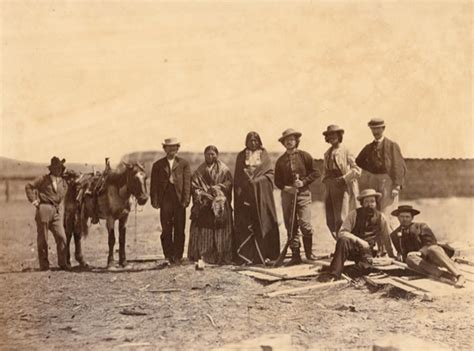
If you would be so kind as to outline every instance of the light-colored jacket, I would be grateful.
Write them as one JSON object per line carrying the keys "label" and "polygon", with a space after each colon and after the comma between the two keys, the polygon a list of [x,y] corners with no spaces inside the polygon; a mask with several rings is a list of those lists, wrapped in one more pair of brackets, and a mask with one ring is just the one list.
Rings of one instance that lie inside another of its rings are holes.
{"label": "light-colored jacket", "polygon": [[[358,180],[361,175],[361,168],[356,164],[354,156],[350,152],[344,145],[340,145],[335,151],[335,161],[343,175],[347,190],[343,200],[342,213],[342,218],[345,218],[350,211],[355,209],[360,206],[357,198],[359,191]],[[331,147],[324,153],[324,162],[322,180],[324,184],[327,175],[329,158],[331,155]]]}

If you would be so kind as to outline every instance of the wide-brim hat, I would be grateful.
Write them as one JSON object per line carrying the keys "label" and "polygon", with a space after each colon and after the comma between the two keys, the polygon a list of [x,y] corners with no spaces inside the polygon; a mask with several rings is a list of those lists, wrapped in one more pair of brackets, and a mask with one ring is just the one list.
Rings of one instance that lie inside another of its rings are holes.
{"label": "wide-brim hat", "polygon": [[368,125],[370,128],[385,127],[385,123],[383,119],[379,118],[372,118],[368,123]]}
{"label": "wide-brim hat", "polygon": [[336,125],[329,125],[326,130],[322,133],[325,137],[326,136],[331,133],[344,133],[344,129],[343,129]]}
{"label": "wide-brim hat", "polygon": [[412,206],[408,205],[400,205],[398,208],[391,212],[391,213],[393,216],[397,216],[402,213],[407,212],[412,214],[412,216],[414,216],[420,214],[420,211],[419,211],[415,209]]}
{"label": "wide-brim hat", "polygon": [[279,142],[283,142],[283,141],[286,137],[294,135],[295,136],[298,138],[302,136],[302,133],[295,130],[291,128],[290,128],[286,130],[282,133],[282,135],[278,140]]}
{"label": "wide-brim hat", "polygon": [[367,197],[376,197],[378,200],[382,195],[382,194],[377,192],[373,189],[366,189],[362,191],[361,191],[359,195],[357,196],[357,200],[359,200],[359,201]]}
{"label": "wide-brim hat", "polygon": [[50,161],[50,166],[49,164],[48,169],[54,168],[56,167],[60,167],[63,171],[65,168],[64,163],[67,161],[63,158],[61,161],[57,156],[53,156]]}
{"label": "wide-brim hat", "polygon": [[180,146],[180,143],[178,139],[174,137],[165,139],[161,146]]}

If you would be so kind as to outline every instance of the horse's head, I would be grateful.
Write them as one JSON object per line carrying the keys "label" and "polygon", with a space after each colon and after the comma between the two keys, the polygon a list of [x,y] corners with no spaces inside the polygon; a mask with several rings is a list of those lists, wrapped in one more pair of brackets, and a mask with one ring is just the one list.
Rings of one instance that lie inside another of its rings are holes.
{"label": "horse's head", "polygon": [[62,177],[66,182],[68,185],[69,186],[74,186],[79,178],[80,176],[78,173],[73,170],[67,170],[63,173]]}
{"label": "horse's head", "polygon": [[226,209],[225,204],[227,199],[222,191],[222,190],[215,188],[212,189],[213,200],[211,206],[215,219],[216,223],[222,223],[225,221],[226,213]]}
{"label": "horse's head", "polygon": [[129,189],[131,194],[136,198],[139,205],[141,206],[145,205],[148,199],[148,194],[146,184],[146,176],[144,168],[141,164],[137,163],[129,164],[131,163],[124,163],[126,170],[125,170],[127,177],[127,185]]}

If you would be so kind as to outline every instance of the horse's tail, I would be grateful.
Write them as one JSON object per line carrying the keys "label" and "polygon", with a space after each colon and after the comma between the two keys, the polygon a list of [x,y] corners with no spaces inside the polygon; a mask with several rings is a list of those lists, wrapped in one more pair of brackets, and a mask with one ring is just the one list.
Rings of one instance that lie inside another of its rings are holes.
{"label": "horse's tail", "polygon": [[85,238],[88,236],[89,232],[88,219],[89,217],[87,213],[86,202],[86,201],[81,202],[79,218],[80,222],[80,228],[81,238]]}

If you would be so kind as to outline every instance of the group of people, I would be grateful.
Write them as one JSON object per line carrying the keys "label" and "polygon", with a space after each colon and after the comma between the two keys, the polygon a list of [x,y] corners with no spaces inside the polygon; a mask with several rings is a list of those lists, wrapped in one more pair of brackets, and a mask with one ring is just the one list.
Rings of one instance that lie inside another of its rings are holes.
{"label": "group of people", "polygon": [[[332,261],[328,273],[331,280],[340,278],[345,260],[351,259],[363,265],[372,263],[373,257],[387,255],[404,261],[413,269],[437,276],[447,275],[459,286],[464,285],[464,279],[426,224],[413,222],[414,216],[420,212],[409,206],[398,206],[399,194],[405,183],[406,167],[399,145],[384,136],[385,124],[382,119],[371,119],[368,125],[374,137],[373,141],[365,146],[356,158],[343,144],[344,129],[332,124],[322,133],[330,148],[325,152],[322,172],[319,171],[312,156],[298,147],[303,134],[293,129],[284,130],[279,140],[286,150],[277,160],[274,167],[258,133],[250,131],[245,140],[245,147],[237,156],[234,174],[219,158],[218,148],[211,144],[204,149],[204,162],[192,173],[188,161],[177,155],[181,144],[176,138],[165,139],[162,145],[166,156],[153,163],[150,185],[151,206],[160,210],[161,242],[165,258],[172,264],[179,264],[184,257],[186,210],[192,199],[191,220],[187,258],[193,261],[203,260],[212,264],[262,264],[277,259],[280,254],[280,237],[274,197],[274,185],[281,190],[281,203],[284,222],[292,255],[289,265],[302,263],[300,251],[300,231],[306,260],[315,260],[312,250],[314,231],[311,221],[311,184],[320,177],[326,188],[325,202],[326,222],[330,232],[337,241]],[[38,247],[41,267],[48,267],[46,238],[48,227],[53,233],[60,253],[64,232],[59,226],[60,206],[66,184],[61,179],[65,161],[54,157],[50,166],[50,174],[39,178],[26,186],[27,197],[37,207]],[[366,189],[359,193],[359,181],[364,170]],[[396,228],[391,223],[391,216],[399,218],[400,226]],[[397,256],[393,253],[392,244],[396,248]]]}

